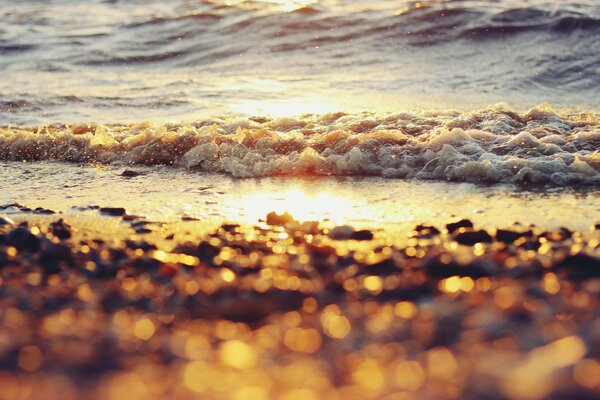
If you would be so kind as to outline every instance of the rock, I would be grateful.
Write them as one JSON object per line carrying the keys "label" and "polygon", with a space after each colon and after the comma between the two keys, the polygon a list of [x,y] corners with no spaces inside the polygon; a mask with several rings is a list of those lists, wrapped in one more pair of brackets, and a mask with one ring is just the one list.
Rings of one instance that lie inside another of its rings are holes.
{"label": "rock", "polygon": [[40,247],[40,238],[39,238],[31,233],[27,226],[20,226],[8,233],[6,237],[6,243],[15,247],[20,251],[24,251],[37,252]]}
{"label": "rock", "polygon": [[472,246],[478,243],[487,243],[492,242],[492,237],[484,230],[477,231],[468,231],[462,232],[454,236],[454,240],[460,244]]}
{"label": "rock", "polygon": [[11,218],[5,217],[0,217],[0,226],[11,226],[15,224],[15,223]]}
{"label": "rock", "polygon": [[433,278],[444,279],[452,276],[469,277],[476,279],[483,277],[489,277],[498,275],[499,273],[497,266],[489,263],[474,261],[464,265],[460,264],[452,259],[445,262],[441,256],[437,256],[427,261],[424,266],[425,270],[429,276]]}
{"label": "rock", "polygon": [[67,239],[71,237],[72,236],[71,231],[71,227],[63,221],[63,218],[49,225],[51,233],[60,239]]}
{"label": "rock", "polygon": [[49,209],[45,209],[41,207],[38,207],[33,210],[34,215],[35,214],[50,215],[57,213],[54,211]]}
{"label": "rock", "polygon": [[450,234],[461,228],[473,228],[473,224],[470,220],[466,219],[463,219],[456,222],[450,223],[446,225],[446,228]]}
{"label": "rock", "polygon": [[119,207],[102,207],[99,209],[102,214],[113,216],[121,216],[125,215],[126,211],[125,208]]}
{"label": "rock", "polygon": [[521,232],[509,230],[498,229],[495,236],[496,240],[501,242],[508,243],[512,243],[518,239],[525,237],[530,237],[534,235],[532,231]]}
{"label": "rock", "polygon": [[346,240],[351,239],[353,235],[355,232],[353,227],[346,225],[341,225],[343,226],[339,226],[335,227],[328,232],[328,237],[335,240]]}
{"label": "rock", "polygon": [[282,214],[278,214],[274,212],[271,212],[267,214],[266,219],[266,223],[269,225],[284,225],[291,222],[295,221],[291,214],[287,213],[289,212],[285,212]]}
{"label": "rock", "polygon": [[434,236],[439,235],[441,232],[436,228],[437,227],[420,224],[415,227],[415,230],[417,233],[416,237],[421,238],[430,238]]}
{"label": "rock", "polygon": [[70,264],[72,261],[71,247],[67,245],[50,243],[46,245],[40,255],[39,262],[44,267],[44,271],[49,274],[56,273],[60,271],[61,264]]}
{"label": "rock", "polygon": [[142,175],[142,173],[131,170],[124,170],[120,175],[120,176],[125,177],[136,177]]}
{"label": "rock", "polygon": [[565,273],[569,279],[581,280],[585,279],[600,278],[600,258],[581,252],[576,254],[567,256],[553,267],[556,270]]}
{"label": "rock", "polygon": [[221,227],[224,231],[229,232],[231,233],[236,231],[240,226],[239,224],[223,224]]}
{"label": "rock", "polygon": [[355,240],[364,241],[372,240],[374,238],[374,234],[369,230],[359,230],[352,233],[351,239]]}
{"label": "rock", "polygon": [[186,215],[183,215],[181,218],[182,221],[199,221],[199,219]]}

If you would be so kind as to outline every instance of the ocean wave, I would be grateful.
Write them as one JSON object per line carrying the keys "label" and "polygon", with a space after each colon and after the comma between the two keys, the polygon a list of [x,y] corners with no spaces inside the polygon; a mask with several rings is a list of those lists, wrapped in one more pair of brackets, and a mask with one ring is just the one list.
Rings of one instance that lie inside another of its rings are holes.
{"label": "ocean wave", "polygon": [[359,114],[336,113],[273,119],[264,117],[244,118],[217,117],[193,123],[156,125],[148,123],[117,125],[42,126],[30,128],[8,126],[0,129],[0,159],[16,161],[56,160],[79,163],[103,163],[121,165],[168,165],[180,168],[224,173],[241,178],[287,175],[368,175],[392,178],[425,179],[492,183],[503,182],[560,185],[600,185],[600,114],[560,115],[546,105],[539,106],[525,113],[518,113],[503,105],[496,106],[470,113],[446,112],[441,113]]}
{"label": "ocean wave", "polygon": [[[340,110],[353,112],[373,108],[357,106],[365,91],[378,95],[405,99],[416,107],[447,107],[444,98],[464,98],[472,102],[464,108],[473,108],[504,100],[525,109],[544,101],[562,106],[592,108],[599,105],[600,53],[594,51],[600,30],[600,2],[583,0],[564,2],[502,0],[484,3],[472,0],[393,1],[357,0],[344,2],[329,0],[287,2],[228,0],[162,0],[115,2],[92,0],[81,2],[63,0],[54,2],[13,2],[0,9],[0,67],[4,76],[0,100],[0,124],[60,122],[74,120],[124,122],[138,121],[150,114],[178,119],[238,111],[236,101],[263,99],[274,104],[308,91],[318,92],[321,97],[350,99]],[[15,107],[10,104],[24,99],[36,107]],[[107,107],[104,97],[118,99],[113,108]],[[163,108],[152,107],[158,97]],[[118,108],[128,108],[124,119]],[[69,100],[86,97],[84,103]],[[268,80],[275,84],[259,85]]]}

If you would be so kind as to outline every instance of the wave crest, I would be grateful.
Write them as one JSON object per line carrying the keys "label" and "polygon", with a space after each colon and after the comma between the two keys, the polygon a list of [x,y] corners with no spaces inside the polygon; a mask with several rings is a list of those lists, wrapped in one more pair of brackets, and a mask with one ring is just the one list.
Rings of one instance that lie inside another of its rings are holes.
{"label": "wave crest", "polygon": [[446,112],[442,113],[358,114],[337,113],[274,119],[264,118],[235,119],[222,117],[186,124],[155,125],[148,123],[125,125],[7,127],[0,129],[0,159],[18,161],[55,160],[80,163],[89,162],[130,165],[169,165],[181,168],[226,173],[236,177],[245,178],[279,175],[372,175],[393,178],[408,178],[479,182],[517,182],[540,184],[600,184],[600,117],[594,114],[559,115],[546,106],[539,106],[525,113],[518,113],[501,104],[487,109],[470,113]]}

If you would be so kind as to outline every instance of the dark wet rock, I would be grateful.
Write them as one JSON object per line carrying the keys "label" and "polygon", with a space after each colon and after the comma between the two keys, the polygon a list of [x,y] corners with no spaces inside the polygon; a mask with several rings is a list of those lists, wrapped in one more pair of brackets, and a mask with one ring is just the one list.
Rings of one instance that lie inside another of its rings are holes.
{"label": "dark wet rock", "polygon": [[223,288],[210,296],[200,295],[190,298],[191,302],[190,307],[191,315],[195,318],[224,318],[232,321],[250,323],[256,323],[275,313],[295,310],[301,307],[304,295],[297,291],[287,291],[275,289],[271,289],[263,293],[252,290],[228,288]]}
{"label": "dark wet rock", "polygon": [[148,234],[153,232],[154,231],[148,228],[147,228],[142,227],[140,228],[135,229],[135,233],[138,234]]}
{"label": "dark wet rock", "polygon": [[600,230],[600,223],[599,223],[594,226],[594,227],[596,230]]}
{"label": "dark wet rock", "polygon": [[523,237],[529,237],[533,236],[533,232],[531,230],[523,232],[508,230],[498,229],[494,238],[498,241],[506,243],[512,243],[517,240]]}
{"label": "dark wet rock", "polygon": [[336,249],[334,247],[326,245],[307,244],[307,249],[310,255],[317,258],[326,258],[332,255],[336,255],[337,253]]}
{"label": "dark wet rock", "polygon": [[33,234],[31,232],[26,226],[20,226],[8,233],[6,237],[6,243],[15,247],[20,251],[25,251],[36,252],[39,250],[41,241],[40,242],[40,238]]}
{"label": "dark wet rock", "polygon": [[98,260],[95,266],[92,270],[84,269],[84,273],[90,277],[98,279],[109,279],[114,278],[117,274],[119,267],[115,264],[111,262]]}
{"label": "dark wet rock", "polygon": [[487,243],[492,242],[492,237],[484,230],[479,230],[477,231],[467,231],[459,233],[454,236],[454,240],[460,244],[465,245],[471,246],[480,243]]}
{"label": "dark wet rock", "polygon": [[579,253],[572,255],[568,255],[554,266],[554,269],[567,275],[568,279],[577,279],[575,280],[583,279],[600,278],[600,258],[584,253]]}
{"label": "dark wet rock", "polygon": [[126,211],[125,208],[119,207],[102,207],[99,209],[101,213],[105,215],[116,216],[121,216],[125,215]]}
{"label": "dark wet rock", "polygon": [[239,224],[223,224],[221,227],[224,231],[229,232],[231,233],[236,231],[240,226]]}
{"label": "dark wet rock", "polygon": [[44,269],[45,273],[51,274],[52,273],[59,273],[61,265],[67,266],[72,263],[72,255],[70,246],[63,244],[48,243],[44,248],[40,254],[39,261]]}
{"label": "dark wet rock", "polygon": [[284,225],[286,224],[294,221],[294,219],[292,215],[287,212],[281,213],[283,214],[278,214],[274,212],[270,212],[269,214],[268,212],[266,219],[266,223],[269,225]]}
{"label": "dark wet rock", "polygon": [[198,246],[194,246],[189,244],[180,245],[173,249],[173,253],[185,254],[195,256],[199,258],[203,262],[211,264],[213,260],[213,258],[219,254],[221,250],[220,247],[211,244],[203,240]]}
{"label": "dark wet rock", "polygon": [[531,250],[536,251],[541,247],[541,244],[538,238],[531,237],[530,239],[519,245],[519,248],[527,250]]}
{"label": "dark wet rock", "polygon": [[66,224],[63,219],[59,220],[49,225],[51,231],[53,235],[61,239],[66,239],[71,238],[72,234],[71,233],[71,229],[70,225]]}
{"label": "dark wet rock", "polygon": [[189,216],[185,215],[181,217],[181,220],[184,221],[199,221],[199,219]]}
{"label": "dark wet rock", "polygon": [[88,206],[75,206],[71,208],[74,210],[81,211],[96,210],[100,209],[100,207],[96,205],[90,205]]}
{"label": "dark wet rock", "polygon": [[561,227],[558,231],[552,232],[546,232],[541,235],[541,237],[543,237],[550,241],[555,242],[561,242],[570,239],[573,235],[573,233],[569,230],[567,228]]}
{"label": "dark wet rock", "polygon": [[417,233],[416,237],[421,238],[430,238],[440,234],[441,232],[435,227],[422,224],[420,224],[415,227],[415,232]]}
{"label": "dark wet rock", "polygon": [[123,221],[134,221],[141,220],[145,218],[144,216],[136,215],[126,214],[122,216]]}
{"label": "dark wet rock", "polygon": [[368,241],[373,239],[374,235],[372,231],[368,230],[359,230],[352,233],[351,239],[361,241]]}
{"label": "dark wet rock", "polygon": [[146,252],[151,250],[155,250],[158,248],[154,245],[144,241],[138,242],[131,240],[126,240],[125,243],[126,247],[130,249],[135,250],[140,249]]}
{"label": "dark wet rock", "polygon": [[377,297],[377,301],[381,302],[392,301],[413,301],[425,297],[429,297],[435,293],[435,282],[426,282],[421,284],[408,286],[390,290],[383,290]]}
{"label": "dark wet rock", "polygon": [[6,217],[0,217],[0,226],[10,226],[14,225],[15,222],[10,218]]}
{"label": "dark wet rock", "polygon": [[385,276],[400,272],[393,258],[389,257],[382,260],[378,262],[362,266],[359,271],[359,274],[374,275]]}
{"label": "dark wet rock", "polygon": [[473,228],[473,224],[470,220],[466,219],[463,219],[456,222],[450,223],[446,225],[446,228],[450,234],[461,228]]}
{"label": "dark wet rock", "polygon": [[120,176],[125,177],[136,177],[142,175],[142,173],[136,171],[130,170],[124,170],[120,175]]}
{"label": "dark wet rock", "polygon": [[52,210],[43,208],[42,207],[38,207],[33,210],[34,215],[35,214],[46,215],[51,215],[56,214],[56,212]]}
{"label": "dark wet rock", "polygon": [[445,260],[443,256],[437,256],[429,260],[424,264],[424,268],[428,275],[433,278],[444,279],[452,276],[469,277],[476,279],[483,277],[489,277],[498,275],[500,271],[496,265],[481,261],[473,261],[467,264],[460,264],[454,260]]}

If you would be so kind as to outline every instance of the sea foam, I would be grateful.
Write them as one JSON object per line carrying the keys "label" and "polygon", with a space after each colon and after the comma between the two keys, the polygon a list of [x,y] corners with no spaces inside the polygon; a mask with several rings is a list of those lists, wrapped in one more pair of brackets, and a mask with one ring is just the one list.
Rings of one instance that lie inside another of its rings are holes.
{"label": "sea foam", "polygon": [[337,113],[272,119],[263,117],[241,118],[218,117],[193,123],[159,125],[148,123],[116,125],[13,127],[0,128],[0,159],[16,161],[53,160],[80,163],[103,163],[121,165],[167,165],[187,169],[225,173],[240,178],[247,178],[280,175],[369,175],[390,178],[409,178],[477,182],[500,182],[569,185],[576,184],[595,185],[600,183],[600,117],[595,114],[579,114],[561,115],[543,104],[525,113],[518,113],[502,104],[482,110],[468,113],[453,112],[380,114],[353,114]]}

